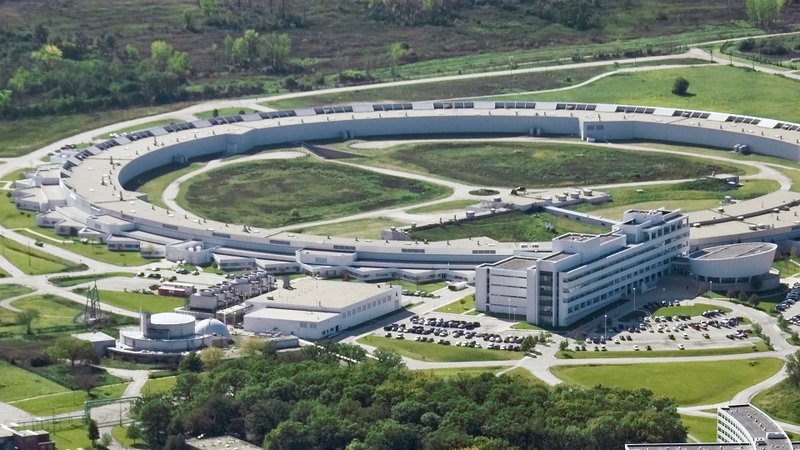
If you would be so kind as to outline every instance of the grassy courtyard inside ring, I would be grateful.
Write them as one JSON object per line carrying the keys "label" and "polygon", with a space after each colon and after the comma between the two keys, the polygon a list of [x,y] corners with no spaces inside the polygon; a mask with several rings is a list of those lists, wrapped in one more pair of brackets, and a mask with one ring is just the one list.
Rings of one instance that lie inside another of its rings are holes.
{"label": "grassy courtyard inside ring", "polygon": [[347,216],[368,211],[403,205],[418,203],[447,196],[453,192],[448,188],[440,185],[398,177],[384,175],[358,168],[335,163],[317,161],[309,158],[282,160],[261,161],[232,165],[198,175],[182,185],[177,201],[183,207],[203,217],[228,223],[245,224],[252,226],[273,227]]}

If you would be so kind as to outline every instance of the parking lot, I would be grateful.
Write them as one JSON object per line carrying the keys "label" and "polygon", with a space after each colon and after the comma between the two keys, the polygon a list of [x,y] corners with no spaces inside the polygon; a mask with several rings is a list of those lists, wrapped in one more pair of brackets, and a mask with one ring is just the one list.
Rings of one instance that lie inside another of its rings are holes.
{"label": "parking lot", "polygon": [[743,319],[716,309],[710,309],[699,315],[652,316],[659,308],[671,306],[687,306],[695,302],[687,301],[671,301],[651,302],[643,305],[641,309],[645,314],[642,321],[619,322],[609,318],[613,325],[607,325],[607,336],[604,321],[584,338],[571,344],[573,351],[576,347],[590,351],[617,351],[682,350],[718,348],[737,346],[753,346],[758,339],[750,336],[750,328]]}

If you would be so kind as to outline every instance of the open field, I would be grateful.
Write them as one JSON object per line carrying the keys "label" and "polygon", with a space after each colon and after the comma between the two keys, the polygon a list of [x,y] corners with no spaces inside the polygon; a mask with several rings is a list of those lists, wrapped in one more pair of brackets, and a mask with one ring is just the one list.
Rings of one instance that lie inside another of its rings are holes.
{"label": "open field", "polygon": [[[217,109],[218,117],[223,117],[233,115],[237,115],[244,111],[244,113],[251,113],[255,110],[245,108],[231,107],[226,108],[221,108]],[[214,117],[214,110],[210,110],[194,114],[199,119],[209,119]]]}
{"label": "open field", "polygon": [[[417,240],[441,241],[465,238],[486,237],[500,241],[512,242],[529,241],[549,241],[554,237],[566,232],[587,233],[595,234],[610,231],[603,227],[582,223],[561,217],[557,217],[547,213],[533,213],[513,212],[474,220],[461,221],[456,224],[445,224],[426,229],[417,229],[410,232],[410,236]],[[546,222],[553,225],[552,231],[546,231]]]}
{"label": "open field", "polygon": [[631,389],[648,389],[659,395],[672,398],[681,406],[718,403],[729,400],[734,394],[775,374],[782,368],[783,361],[771,357],[753,360],[739,360],[712,362],[670,363],[643,363],[631,365],[556,366],[551,369],[552,373],[566,382],[585,387],[601,385]]}
{"label": "open field", "polygon": [[26,246],[10,239],[6,239],[3,236],[0,240],[2,243],[2,255],[11,263],[27,274],[32,275],[38,275],[51,273],[66,272],[85,270],[87,266],[83,264],[76,263],[63,259],[40,250],[34,246]]}
{"label": "open field", "polygon": [[689,434],[700,442],[717,442],[716,432],[717,426],[716,419],[704,417],[692,416],[683,414],[680,416],[682,422],[687,429]]}
{"label": "open field", "polygon": [[112,251],[104,244],[89,242],[85,243],[73,238],[58,236],[58,241],[42,238],[41,234],[55,234],[52,229],[41,228],[37,227],[35,231],[25,230],[18,230],[19,234],[35,239],[41,240],[45,244],[44,249],[52,245],[72,252],[85,257],[106,263],[124,267],[138,267],[161,259],[159,258],[145,258],[137,251]]}
{"label": "open field", "polygon": [[[622,74],[616,74],[585,86],[571,90],[516,97],[522,99],[592,102],[672,107],[676,108],[734,113],[799,122],[800,112],[792,108],[783,108],[779,105],[800,103],[800,82],[780,76],[760,73],[747,69],[721,65],[710,67],[697,67]],[[670,92],[674,81],[679,75],[690,82],[689,95],[678,96]]]}
{"label": "open field", "polygon": [[421,283],[417,283],[405,280],[394,279],[392,280],[388,280],[389,284],[396,286],[401,286],[403,290],[416,291],[420,291],[428,293],[431,293],[441,289],[447,286],[447,283],[442,281],[429,282]]}
{"label": "open field", "polygon": [[402,221],[384,217],[375,218],[359,219],[309,227],[297,228],[294,232],[330,236],[349,237],[367,239],[380,239],[382,230],[394,226],[402,227],[409,224]]}
{"label": "open field", "polygon": [[549,388],[550,386],[526,369],[521,367],[517,367],[507,371],[508,372],[503,373],[508,376],[521,378],[531,383],[543,386]]}
{"label": "open field", "polygon": [[38,416],[46,416],[50,414],[57,414],[76,411],[82,411],[83,407],[85,401],[95,399],[117,398],[121,396],[128,383],[117,384],[97,387],[91,390],[91,395],[87,395],[85,390],[79,390],[56,393],[13,402],[8,402],[16,407]]}
{"label": "open field", "polygon": [[491,373],[495,374],[505,368],[502,366],[492,366],[488,367],[453,368],[414,370],[414,374],[431,376],[437,378],[444,378],[444,379],[460,377],[469,377],[478,376],[484,373]]}
{"label": "open field", "polygon": [[[605,352],[592,350],[576,352],[571,350],[566,352],[560,351],[555,355],[559,359],[585,359],[608,358],[629,358],[633,357],[640,358],[673,357],[686,357],[741,354],[767,351],[768,349],[763,341],[759,340],[753,346],[747,345],[731,346],[727,347],[694,349],[689,348],[685,350],[660,350],[646,351],[644,347],[639,351],[617,351],[613,350],[614,344],[607,345],[611,350]],[[686,345],[691,346],[686,340],[680,342]]]}
{"label": "open field", "polygon": [[43,429],[50,432],[50,438],[55,444],[57,449],[68,449],[91,448],[91,442],[88,437],[88,426],[81,420],[71,420],[67,421],[57,422],[55,424],[48,422],[41,427],[37,427],[36,430]]}
{"label": "open field", "polygon": [[[170,312],[179,307],[184,306],[185,299],[176,297],[162,296],[154,294],[146,294],[127,292],[104,290],[100,290],[99,295],[100,301],[104,303],[134,312],[142,310],[153,313]],[[86,292],[86,288],[79,288],[74,291],[82,295]]]}
{"label": "open field", "polygon": [[4,284],[0,286],[0,300],[1,300],[26,294],[34,292],[32,291],[34,290],[25,286],[14,284]]}
{"label": "open field", "polygon": [[54,382],[28,371],[10,364],[4,361],[0,361],[0,394],[0,401],[4,402],[8,402],[20,400],[32,397],[63,392],[67,392],[68,389]]}
{"label": "open field", "polygon": [[105,139],[110,138],[112,134],[120,134],[152,128],[154,127],[166,125],[174,123],[183,122],[184,120],[176,118],[166,118],[168,119],[163,119],[123,128],[115,130],[114,131],[100,136],[96,136],[95,139]]}
{"label": "open field", "polygon": [[586,186],[620,183],[684,179],[704,176],[716,171],[720,173],[743,173],[744,169],[735,164],[723,163],[680,155],[657,153],[646,153],[574,143],[532,142],[474,142],[464,141],[405,144],[385,149],[353,149],[367,158],[353,161],[360,163],[431,175],[481,186],[539,187]]}
{"label": "open field", "polygon": [[651,209],[663,207],[669,209],[680,208],[685,212],[716,208],[720,206],[725,195],[729,195],[738,200],[752,199],[778,190],[780,186],[778,182],[773,180],[742,180],[742,186],[735,190],[729,191],[724,191],[713,189],[694,189],[692,182],[687,182],[649,186],[617,188],[607,190],[612,196],[612,202],[597,205],[581,204],[571,208],[575,210],[605,217],[621,219],[625,210],[633,208],[642,209]]}
{"label": "open field", "polygon": [[[345,216],[385,207],[416,203],[449,195],[451,190],[443,186],[391,176],[386,176],[356,168],[333,163],[319,162],[304,158],[299,160],[263,161],[232,165],[201,174],[183,184],[177,200],[180,205],[205,217],[229,223],[238,223],[256,226],[271,227]],[[230,202],[230,198],[238,198],[238,202]]]}
{"label": "open field", "polygon": [[178,166],[172,165],[166,166],[150,171],[146,174],[149,178],[142,184],[130,187],[137,191],[148,195],[148,202],[163,208],[167,208],[162,196],[168,185],[182,176],[204,166],[203,162],[195,162],[185,166]]}
{"label": "open field", "polygon": [[413,214],[418,214],[436,212],[444,211],[463,210],[465,207],[477,204],[478,200],[455,200],[432,205],[414,208],[407,210],[408,213]]}
{"label": "open field", "polygon": [[703,312],[711,310],[719,310],[725,313],[732,311],[728,308],[701,303],[696,303],[693,305],[687,305],[664,307],[658,309],[651,314],[654,316],[674,316],[679,315],[700,316]]}
{"label": "open field", "polygon": [[[30,309],[38,312],[39,316],[32,323],[32,332],[37,332],[43,329],[49,329],[63,327],[77,327],[74,318],[83,311],[83,307],[78,303],[50,294],[34,295],[16,300],[11,305],[22,310]],[[24,326],[16,324],[15,312],[0,307],[0,332],[12,332],[22,334],[26,331]]]}
{"label": "open field", "polygon": [[107,273],[93,274],[75,276],[69,277],[71,276],[61,277],[63,276],[49,278],[48,281],[52,284],[59,287],[70,287],[81,284],[102,279],[114,277],[133,277],[134,274],[126,272],[111,272]]}
{"label": "open field", "polygon": [[758,394],[752,399],[752,403],[764,411],[773,418],[795,424],[800,424],[800,411],[797,407],[800,403],[800,390],[792,385],[787,379],[780,383]]}
{"label": "open field", "polygon": [[475,294],[471,294],[459,300],[443,306],[435,310],[436,312],[440,312],[458,314],[463,314],[475,308]]}
{"label": "open field", "polygon": [[48,144],[84,131],[127,120],[162,113],[185,106],[180,104],[157,106],[106,111],[93,113],[63,115],[0,121],[0,135],[4,138],[0,144],[0,157],[12,157],[29,153]]}
{"label": "open field", "polygon": [[177,377],[173,376],[171,377],[167,377],[152,379],[148,380],[143,387],[141,393],[144,395],[150,395],[160,393],[164,393],[172,390],[175,386],[177,381]]}
{"label": "open field", "polygon": [[357,340],[361,343],[394,351],[402,356],[423,361],[453,362],[472,361],[499,361],[519,359],[523,357],[525,353],[512,351],[483,349],[447,346],[434,343],[423,343],[410,340],[400,340],[373,335],[369,335]]}
{"label": "open field", "polygon": [[794,274],[800,273],[800,258],[795,257],[782,260],[777,260],[773,262],[772,267],[780,271],[781,277],[786,277],[791,276]]}

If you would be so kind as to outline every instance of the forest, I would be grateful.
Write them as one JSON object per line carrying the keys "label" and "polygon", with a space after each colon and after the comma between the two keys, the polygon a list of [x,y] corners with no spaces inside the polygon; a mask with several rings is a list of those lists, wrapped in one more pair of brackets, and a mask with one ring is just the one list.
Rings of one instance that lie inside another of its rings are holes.
{"label": "forest", "polygon": [[[148,445],[154,450],[183,448],[186,437],[230,434],[269,449],[431,449],[477,448],[488,450],[529,449],[539,450],[620,448],[631,442],[685,442],[686,433],[671,399],[654,397],[648,390],[628,391],[599,387],[586,390],[571,386],[549,387],[517,377],[488,374],[442,378],[410,372],[396,354],[377,349],[374,360],[346,344],[294,353],[293,357],[268,351],[254,352],[242,358],[226,361],[213,368],[205,367],[197,356],[185,360],[175,389],[169,394],[144,397],[133,408]],[[349,354],[349,363],[340,362],[333,354]]]}

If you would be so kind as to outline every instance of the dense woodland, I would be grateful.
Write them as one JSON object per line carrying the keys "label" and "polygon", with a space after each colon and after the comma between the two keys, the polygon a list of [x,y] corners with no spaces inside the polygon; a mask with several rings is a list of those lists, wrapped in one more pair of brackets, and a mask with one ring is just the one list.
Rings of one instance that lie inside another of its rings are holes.
{"label": "dense woodland", "polygon": [[[510,52],[614,42],[627,39],[657,37],[667,40],[680,33],[695,33],[701,28],[714,37],[739,33],[748,23],[749,3],[781,2],[777,0],[670,0],[296,0],[144,0],[133,2],[118,0],[8,0],[0,3],[0,116],[15,118],[58,113],[95,111],[112,108],[206,98],[268,93],[374,81],[403,76],[395,68],[415,63],[476,54],[499,55]],[[763,28],[778,30],[790,28],[799,12],[798,1],[789,1],[778,15],[763,13],[765,19],[750,20]],[[582,55],[576,50],[575,58],[649,54],[672,50],[674,44],[645,43],[639,48]],[[479,67],[494,67],[490,57]],[[500,64],[508,64],[509,56],[499,56]],[[429,76],[440,72],[435,69],[426,69]]]}
{"label": "dense woodland", "polygon": [[363,358],[363,350],[341,346],[330,349],[362,360],[348,365],[337,361],[328,351],[315,350],[294,354],[302,361],[290,361],[269,351],[226,362],[202,373],[199,358],[190,358],[182,364],[182,373],[172,394],[143,398],[134,408],[148,443],[155,450],[180,448],[186,436],[231,434],[270,449],[443,449],[476,448],[489,450],[528,449],[546,450],[567,449],[621,449],[626,442],[684,442],[686,435],[672,400],[654,397],[649,391],[625,391],[599,387],[588,390],[567,386],[551,389],[522,378],[487,374],[477,377],[459,377],[447,379],[416,375],[405,368],[397,355],[377,350],[377,360]]}

